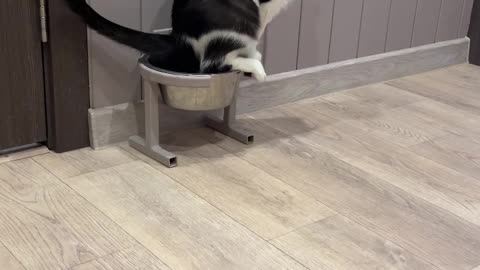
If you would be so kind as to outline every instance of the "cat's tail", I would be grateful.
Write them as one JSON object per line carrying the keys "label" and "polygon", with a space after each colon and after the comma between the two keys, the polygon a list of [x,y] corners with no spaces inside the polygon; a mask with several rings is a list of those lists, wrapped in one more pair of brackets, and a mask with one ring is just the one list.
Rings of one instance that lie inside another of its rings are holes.
{"label": "cat's tail", "polygon": [[165,52],[171,49],[175,46],[176,41],[174,37],[168,35],[164,35],[148,33],[143,32],[124,27],[108,20],[99,14],[85,2],[87,0],[65,0],[73,11],[81,17],[89,27],[100,34],[117,42],[145,53],[160,52]]}

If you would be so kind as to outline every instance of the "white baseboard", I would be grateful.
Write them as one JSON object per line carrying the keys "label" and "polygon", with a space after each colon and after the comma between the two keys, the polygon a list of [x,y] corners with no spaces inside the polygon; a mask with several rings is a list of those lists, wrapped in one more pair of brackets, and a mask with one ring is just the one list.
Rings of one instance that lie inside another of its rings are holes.
{"label": "white baseboard", "polygon": [[[242,82],[238,95],[237,111],[241,114],[277,106],[346,89],[389,80],[457,64],[466,63],[468,60],[469,42],[468,38],[454,40],[361,58],[305,69],[269,76],[265,82],[259,83],[250,80]],[[144,123],[143,114],[143,105],[140,101],[103,108],[89,110],[90,131],[91,145],[94,149],[125,141],[131,136],[142,132]],[[197,127],[202,124],[203,115],[193,112],[180,111],[163,106],[161,129],[167,132],[184,128]]]}

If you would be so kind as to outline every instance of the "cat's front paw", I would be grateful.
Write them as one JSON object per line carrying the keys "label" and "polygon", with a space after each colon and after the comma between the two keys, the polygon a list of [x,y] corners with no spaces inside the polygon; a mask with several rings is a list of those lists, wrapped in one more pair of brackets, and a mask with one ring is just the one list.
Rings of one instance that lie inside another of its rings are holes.
{"label": "cat's front paw", "polygon": [[253,59],[255,59],[261,61],[262,61],[263,57],[262,53],[261,53],[258,51],[256,51],[253,55]]}
{"label": "cat's front paw", "polygon": [[266,72],[263,70],[259,70],[255,72],[254,71],[253,75],[256,80],[261,81],[265,81],[267,76]]}

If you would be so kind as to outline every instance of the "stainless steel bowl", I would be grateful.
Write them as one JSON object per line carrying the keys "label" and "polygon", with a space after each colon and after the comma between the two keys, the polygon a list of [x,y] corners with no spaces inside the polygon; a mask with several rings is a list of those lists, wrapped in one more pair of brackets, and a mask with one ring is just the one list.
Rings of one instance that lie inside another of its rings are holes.
{"label": "stainless steel bowl", "polygon": [[152,65],[149,60],[149,56],[147,55],[140,59],[139,64],[142,77],[147,81],[158,84],[164,102],[169,106],[179,109],[191,111],[205,111],[221,109],[231,105],[237,88],[241,78],[241,72],[231,72],[219,74],[206,75],[202,74],[186,74],[169,71]]}

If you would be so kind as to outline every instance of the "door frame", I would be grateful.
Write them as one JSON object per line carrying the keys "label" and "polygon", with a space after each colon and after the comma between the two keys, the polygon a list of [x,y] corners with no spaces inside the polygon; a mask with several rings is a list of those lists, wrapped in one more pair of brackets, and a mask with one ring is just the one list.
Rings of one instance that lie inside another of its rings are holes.
{"label": "door frame", "polygon": [[50,0],[46,2],[48,42],[43,44],[44,69],[47,124],[47,147],[56,152],[64,152],[89,146],[88,110],[90,106],[90,98],[88,60],[87,30],[86,26],[81,19],[70,10],[64,0]]}
{"label": "door frame", "polygon": [[471,21],[468,36],[469,37],[471,41],[470,48],[470,63],[472,64],[479,65],[480,67],[480,0],[475,0],[472,12]]}

